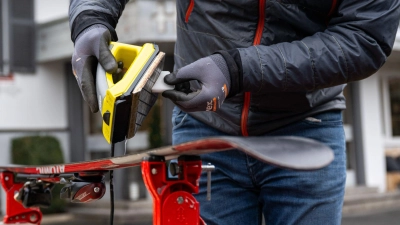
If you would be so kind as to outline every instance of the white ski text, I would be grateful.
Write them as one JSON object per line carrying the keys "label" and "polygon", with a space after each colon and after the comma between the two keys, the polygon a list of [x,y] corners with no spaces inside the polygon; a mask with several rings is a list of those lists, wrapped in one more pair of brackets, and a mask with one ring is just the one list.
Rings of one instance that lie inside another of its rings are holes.
{"label": "white ski text", "polygon": [[54,166],[37,167],[36,166],[36,171],[39,171],[40,174],[55,174],[64,173],[65,169],[65,166],[63,165],[56,165]]}

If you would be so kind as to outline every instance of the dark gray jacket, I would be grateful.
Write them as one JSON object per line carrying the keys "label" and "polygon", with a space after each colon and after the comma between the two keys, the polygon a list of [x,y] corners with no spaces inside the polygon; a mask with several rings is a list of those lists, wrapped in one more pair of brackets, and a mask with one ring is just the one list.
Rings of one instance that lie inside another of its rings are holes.
{"label": "dark gray jacket", "polygon": [[[198,59],[222,50],[226,50],[223,55],[232,69],[232,92],[218,112],[197,112],[191,114],[196,118],[226,133],[237,135],[260,135],[295,121],[323,111],[345,109],[345,101],[342,91],[346,83],[366,78],[374,73],[384,64],[392,49],[400,17],[400,0],[219,0],[177,0],[177,39],[175,49],[175,69],[178,69]],[[114,29],[127,1],[93,0],[72,0],[70,8],[70,22],[73,40],[85,28],[97,22],[108,26],[115,40],[117,39]]]}

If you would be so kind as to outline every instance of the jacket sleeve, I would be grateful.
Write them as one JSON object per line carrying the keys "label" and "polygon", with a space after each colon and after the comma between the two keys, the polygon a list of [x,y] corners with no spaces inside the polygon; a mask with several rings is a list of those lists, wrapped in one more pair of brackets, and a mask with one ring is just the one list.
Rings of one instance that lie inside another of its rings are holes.
{"label": "jacket sleeve", "polygon": [[71,0],[69,10],[69,20],[71,32],[71,38],[73,43],[82,30],[94,24],[102,24],[107,27],[110,31],[114,42],[118,39],[115,30],[118,21],[124,9],[126,4],[129,0]]}
{"label": "jacket sleeve", "polygon": [[326,30],[300,40],[289,43],[281,43],[269,46],[261,45],[237,49],[239,53],[233,57],[240,68],[241,86],[242,90],[256,93],[309,91],[338,85],[366,78],[376,72],[385,62],[392,50],[400,18],[399,10],[400,0],[343,0],[338,6],[337,13],[329,22]]}

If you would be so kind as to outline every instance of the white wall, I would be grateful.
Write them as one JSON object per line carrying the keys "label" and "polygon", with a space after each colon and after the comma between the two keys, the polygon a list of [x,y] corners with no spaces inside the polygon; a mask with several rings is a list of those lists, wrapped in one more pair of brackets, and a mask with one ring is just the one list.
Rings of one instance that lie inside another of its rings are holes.
{"label": "white wall", "polygon": [[400,51],[400,31],[399,27],[396,35],[396,37],[395,42],[393,47],[395,51]]}
{"label": "white wall", "polygon": [[54,62],[50,63],[37,64],[37,70],[35,74],[15,74],[13,78],[9,80],[0,80],[0,130],[17,130],[66,129],[68,124],[67,121],[67,106],[65,74],[64,64],[61,62]]}
{"label": "white wall", "polygon": [[151,42],[153,41],[157,43],[164,42],[174,42],[176,39],[176,1],[174,0],[159,1],[137,0],[135,1],[131,0],[129,5],[128,3],[118,23],[116,30],[119,38],[119,42],[127,43],[146,42]]}
{"label": "white wall", "polygon": [[366,184],[369,187],[378,187],[381,192],[385,191],[386,187],[386,168],[383,136],[381,104],[381,95],[379,86],[380,84],[379,80],[380,78],[378,74],[372,76],[359,82],[360,86],[360,90],[359,94],[360,98],[362,135],[364,159],[364,164]]}
{"label": "white wall", "polygon": [[69,0],[35,0],[35,22],[40,24],[48,22],[54,20],[66,17],[68,16]]}

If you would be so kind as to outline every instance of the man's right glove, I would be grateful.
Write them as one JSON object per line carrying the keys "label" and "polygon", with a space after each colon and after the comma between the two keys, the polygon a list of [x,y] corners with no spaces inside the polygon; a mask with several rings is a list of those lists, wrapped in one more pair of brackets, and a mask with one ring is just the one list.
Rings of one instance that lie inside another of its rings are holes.
{"label": "man's right glove", "polygon": [[98,61],[107,73],[114,73],[117,69],[117,63],[109,48],[109,44],[111,40],[111,35],[109,31],[105,26],[98,24],[89,27],[82,31],[76,39],[74,51],[72,58],[72,64],[73,72],[76,78],[84,99],[88,104],[93,113],[97,112],[99,109],[96,92],[95,78]]}
{"label": "man's right glove", "polygon": [[[229,93],[231,85],[231,80],[228,67],[226,62],[222,55],[218,54],[213,54],[213,55],[200,59],[178,70],[178,71],[165,76],[164,81],[170,85],[176,85],[174,90],[163,91],[162,96],[170,99],[185,112],[206,111],[217,111],[220,107]],[[201,86],[200,89],[188,91],[186,88],[180,88],[192,80],[198,81]]]}

